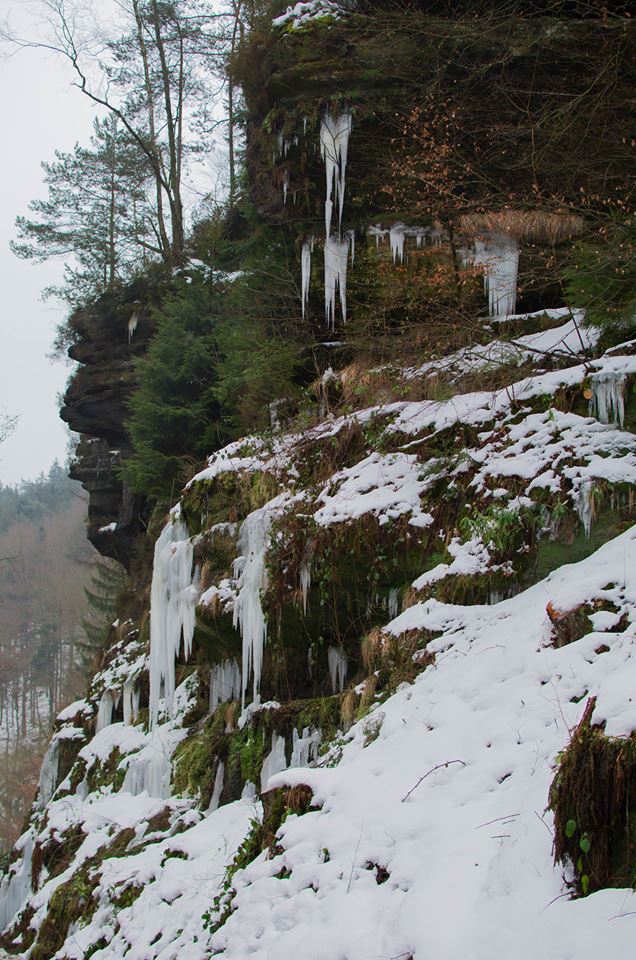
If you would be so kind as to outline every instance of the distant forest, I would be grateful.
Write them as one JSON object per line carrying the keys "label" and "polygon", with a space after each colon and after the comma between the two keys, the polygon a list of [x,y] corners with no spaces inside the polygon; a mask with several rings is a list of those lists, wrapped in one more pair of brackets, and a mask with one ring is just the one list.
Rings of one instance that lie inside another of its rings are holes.
{"label": "distant forest", "polygon": [[50,734],[50,724],[60,708],[83,692],[85,674],[96,653],[83,624],[91,620],[89,595],[103,565],[85,537],[86,497],[80,485],[69,479],[64,468],[55,462],[47,474],[15,486],[0,486],[0,853],[16,838],[34,791],[43,752]]}

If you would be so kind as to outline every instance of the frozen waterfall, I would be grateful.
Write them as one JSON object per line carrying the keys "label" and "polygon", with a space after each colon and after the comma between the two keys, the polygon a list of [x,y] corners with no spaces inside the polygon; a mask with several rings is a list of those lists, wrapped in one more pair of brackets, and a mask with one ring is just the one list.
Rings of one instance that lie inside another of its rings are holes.
{"label": "frozen waterfall", "polygon": [[241,673],[238,663],[233,659],[227,659],[212,666],[210,674],[210,712],[214,713],[220,703],[225,703],[238,699],[241,695]]}
{"label": "frozen waterfall", "polygon": [[267,505],[248,515],[241,526],[238,541],[239,555],[234,563],[234,576],[237,582],[237,596],[234,604],[233,619],[234,627],[239,629],[242,637],[242,672],[241,695],[242,709],[245,709],[245,697],[250,675],[253,674],[253,702],[260,702],[259,690],[264,646],[267,633],[267,627],[261,603],[261,592],[266,586],[265,556],[267,548],[269,531],[273,514]]}
{"label": "frozen waterfall", "polygon": [[176,514],[165,526],[155,545],[153,573],[151,591],[150,624],[150,715],[153,725],[157,720],[160,699],[163,694],[167,711],[171,714],[175,683],[175,660],[179,653],[182,636],[185,658],[190,655],[195,623],[195,607],[199,593],[192,581],[193,549],[186,526]]}
{"label": "frozen waterfall", "polygon": [[514,239],[504,235],[491,235],[475,241],[473,256],[467,259],[472,259],[475,266],[484,269],[484,289],[488,300],[490,317],[495,318],[504,317],[514,313],[516,306],[516,295],[519,255],[518,245]]}
{"label": "frozen waterfall", "polygon": [[590,413],[602,423],[607,424],[616,424],[622,427],[624,422],[624,402],[626,379],[625,374],[608,370],[593,374],[590,378],[592,393],[590,404]]}

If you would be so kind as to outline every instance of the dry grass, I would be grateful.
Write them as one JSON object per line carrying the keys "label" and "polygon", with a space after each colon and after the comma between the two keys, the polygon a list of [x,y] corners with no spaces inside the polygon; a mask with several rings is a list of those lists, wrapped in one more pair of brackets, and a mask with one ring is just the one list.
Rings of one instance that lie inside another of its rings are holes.
{"label": "dry grass", "polygon": [[583,218],[575,215],[554,213],[538,210],[524,210],[505,209],[481,213],[465,214],[459,220],[460,231],[473,235],[483,233],[498,233],[507,235],[521,241],[555,244],[582,233],[584,226]]}

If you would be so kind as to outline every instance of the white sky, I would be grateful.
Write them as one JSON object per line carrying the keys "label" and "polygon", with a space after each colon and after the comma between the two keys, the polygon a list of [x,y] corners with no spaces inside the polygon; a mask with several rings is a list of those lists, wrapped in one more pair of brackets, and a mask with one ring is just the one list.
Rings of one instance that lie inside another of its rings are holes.
{"label": "white sky", "polygon": [[[77,140],[85,142],[91,133],[92,111],[89,104],[70,84],[70,76],[62,61],[42,51],[24,50],[9,59],[0,58],[0,95],[3,106],[4,147],[0,152],[0,285],[0,409],[20,417],[14,434],[0,446],[0,483],[10,484],[46,471],[56,457],[64,461],[68,434],[57,413],[57,394],[63,390],[71,368],[47,359],[58,322],[63,318],[65,312],[52,301],[42,303],[40,289],[59,279],[63,267],[57,263],[36,265],[18,259],[9,251],[9,241],[15,236],[14,223],[17,214],[27,214],[29,200],[47,195],[42,183],[41,161],[53,159],[54,149],[70,150]],[[29,5],[23,0],[0,0],[0,20],[10,14],[12,24],[17,27],[29,20],[25,15]]]}
{"label": "white sky", "polygon": [[[0,411],[19,418],[15,433],[0,445],[0,483],[12,484],[47,471],[54,459],[65,460],[68,433],[58,416],[58,395],[63,392],[72,368],[48,359],[58,323],[63,319],[66,311],[52,300],[41,302],[40,290],[61,280],[63,264],[55,262],[38,265],[16,258],[9,249],[9,241],[15,237],[15,216],[28,214],[29,201],[48,196],[42,181],[41,161],[53,159],[55,148],[68,153],[77,141],[87,144],[91,132],[95,106],[72,86],[73,72],[63,59],[39,49],[23,49],[7,58],[7,49],[0,47],[0,101],[3,105],[4,149],[0,151],[0,310]],[[184,191],[187,205],[192,211],[204,193],[218,191],[218,171],[223,168],[225,151],[221,142],[216,144],[214,152],[191,171]],[[0,21],[9,20],[14,32],[30,38],[37,35],[34,18],[39,0],[0,0]],[[114,11],[110,0],[94,0],[92,8],[101,23]]]}

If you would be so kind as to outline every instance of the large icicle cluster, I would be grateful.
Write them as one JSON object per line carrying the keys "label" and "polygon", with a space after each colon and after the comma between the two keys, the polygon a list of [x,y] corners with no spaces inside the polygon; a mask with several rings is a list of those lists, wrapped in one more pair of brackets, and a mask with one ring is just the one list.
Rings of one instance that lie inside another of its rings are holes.
{"label": "large icicle cluster", "polygon": [[336,292],[338,290],[343,321],[346,320],[346,291],[348,258],[351,242],[351,233],[346,233],[343,238],[333,234],[325,239],[324,252],[325,292],[325,316],[327,324],[333,329],[335,325],[335,312]]}
{"label": "large icicle cluster", "polygon": [[475,241],[474,254],[469,254],[467,258],[484,271],[484,289],[488,300],[490,317],[495,318],[508,316],[515,313],[519,256],[519,250],[516,241],[508,236],[492,234]]}
{"label": "large icicle cluster", "polygon": [[233,619],[234,627],[239,629],[242,637],[242,675],[241,692],[242,708],[245,709],[245,697],[249,678],[253,673],[253,703],[260,703],[259,691],[264,647],[267,633],[267,627],[261,601],[261,593],[266,585],[265,557],[273,514],[267,505],[248,514],[241,527],[238,540],[239,555],[234,563],[234,576],[237,581],[237,596],[234,604]]}
{"label": "large icicle cluster", "polygon": [[238,663],[233,659],[228,659],[216,664],[212,668],[210,674],[210,712],[214,713],[220,703],[225,703],[238,699],[241,694],[241,673]]}
{"label": "large icicle cluster", "polygon": [[190,655],[195,623],[195,608],[198,592],[192,581],[193,549],[186,526],[176,513],[166,524],[155,545],[150,614],[150,722],[155,723],[158,715],[160,698],[164,696],[166,711],[171,712],[175,686],[175,660],[179,652],[182,637],[186,659]]}
{"label": "large icicle cluster", "polygon": [[350,109],[343,109],[341,113],[335,118],[328,109],[324,114],[321,122],[320,133],[321,156],[325,165],[326,181],[325,222],[325,237],[329,238],[331,231],[331,223],[334,201],[334,195],[338,208],[338,231],[341,226],[345,192],[348,146],[352,128],[352,115]]}
{"label": "large icicle cluster", "polygon": [[626,380],[626,375],[617,371],[607,370],[592,375],[590,379],[592,390],[592,395],[590,403],[590,412],[601,422],[607,424],[617,424],[622,427],[624,422],[624,400]]}

